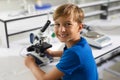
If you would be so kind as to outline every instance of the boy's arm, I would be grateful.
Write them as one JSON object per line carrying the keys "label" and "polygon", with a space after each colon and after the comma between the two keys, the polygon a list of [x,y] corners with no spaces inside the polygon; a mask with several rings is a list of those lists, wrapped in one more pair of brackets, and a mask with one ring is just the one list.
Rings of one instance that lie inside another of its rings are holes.
{"label": "boy's arm", "polygon": [[63,76],[64,74],[64,73],[60,71],[55,67],[50,71],[46,73],[36,64],[34,58],[31,56],[27,56],[25,59],[25,63],[26,67],[28,67],[31,71],[37,80],[57,80]]}
{"label": "boy's arm", "polygon": [[49,49],[46,50],[48,53],[49,54],[54,57],[61,57],[63,52],[64,51],[53,51]]}

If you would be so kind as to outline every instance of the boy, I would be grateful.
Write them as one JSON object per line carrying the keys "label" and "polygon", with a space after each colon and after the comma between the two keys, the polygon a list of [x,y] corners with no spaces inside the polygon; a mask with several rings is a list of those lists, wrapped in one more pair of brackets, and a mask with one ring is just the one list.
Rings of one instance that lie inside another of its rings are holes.
{"label": "boy", "polygon": [[53,19],[55,22],[54,30],[56,35],[56,36],[60,41],[65,43],[65,46],[63,51],[53,51],[49,49],[46,50],[48,53],[54,57],[61,57],[59,62],[58,63],[50,72],[46,73],[40,69],[38,65],[35,62],[34,58],[31,56],[26,57],[25,61],[25,65],[29,68],[36,78],[38,80],[57,80],[62,77],[62,80],[98,80],[97,67],[93,57],[91,49],[87,42],[84,38],[80,36],[80,31],[81,31],[83,26],[82,24],[84,16],[82,9],[77,6],[73,4],[64,4],[60,6],[55,10],[55,11],[53,15]]}

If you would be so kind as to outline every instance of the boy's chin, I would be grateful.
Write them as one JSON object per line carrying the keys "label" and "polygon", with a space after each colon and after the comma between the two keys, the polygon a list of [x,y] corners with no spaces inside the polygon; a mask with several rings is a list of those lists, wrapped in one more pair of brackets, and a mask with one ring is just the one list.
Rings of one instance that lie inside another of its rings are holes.
{"label": "boy's chin", "polygon": [[63,43],[67,41],[60,40],[60,42],[64,42]]}
{"label": "boy's chin", "polygon": [[65,43],[71,40],[60,40],[60,42]]}
{"label": "boy's chin", "polygon": [[67,41],[65,40],[59,40],[59,41],[64,43],[65,42]]}

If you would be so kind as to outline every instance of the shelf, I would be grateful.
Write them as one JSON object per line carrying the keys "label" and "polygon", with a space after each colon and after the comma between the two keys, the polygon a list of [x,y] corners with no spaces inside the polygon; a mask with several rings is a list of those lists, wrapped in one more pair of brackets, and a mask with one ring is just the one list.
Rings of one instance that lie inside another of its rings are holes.
{"label": "shelf", "polygon": [[85,17],[88,17],[98,15],[104,13],[104,11],[102,11],[98,10],[98,11],[87,13],[86,12]]}
{"label": "shelf", "polygon": [[120,10],[120,6],[116,6],[118,7],[109,8],[108,11],[111,11]]}
{"label": "shelf", "polygon": [[120,0],[109,0],[109,2],[107,1],[98,1],[89,3],[77,5],[82,8],[83,8],[95,6],[104,4],[108,3],[119,2],[120,2]]}
{"label": "shelf", "polygon": [[0,15],[0,21],[5,22],[9,22],[13,21],[20,20],[27,18],[31,18],[34,17],[47,15],[47,13],[36,13],[32,14],[23,14],[16,16],[8,16],[7,14],[5,15],[1,15],[0,13],[1,17]]}

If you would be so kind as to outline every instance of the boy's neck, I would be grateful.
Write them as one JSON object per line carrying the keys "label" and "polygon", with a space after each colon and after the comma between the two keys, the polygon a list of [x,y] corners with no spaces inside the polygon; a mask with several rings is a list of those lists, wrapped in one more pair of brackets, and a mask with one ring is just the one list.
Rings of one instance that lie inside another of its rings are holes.
{"label": "boy's neck", "polygon": [[69,48],[73,46],[73,45],[80,41],[80,36],[78,39],[74,40],[70,40],[65,43],[68,49]]}

